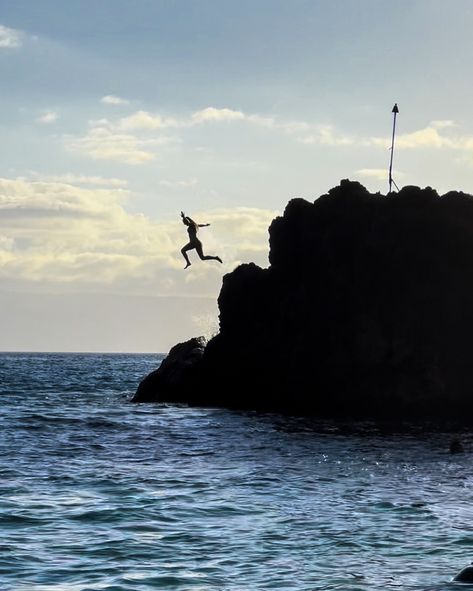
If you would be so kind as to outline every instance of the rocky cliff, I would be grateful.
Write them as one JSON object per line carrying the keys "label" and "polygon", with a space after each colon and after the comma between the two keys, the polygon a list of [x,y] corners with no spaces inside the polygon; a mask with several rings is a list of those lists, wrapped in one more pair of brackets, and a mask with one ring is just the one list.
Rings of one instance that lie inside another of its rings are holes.
{"label": "rocky cliff", "polygon": [[210,405],[336,417],[422,418],[465,417],[473,408],[473,197],[457,191],[440,196],[432,188],[407,187],[391,195],[371,194],[358,182],[344,181],[312,203],[303,199],[290,200],[282,217],[275,218],[269,229],[270,251],[268,269],[246,263],[224,277],[219,299],[220,331],[197,357],[187,380],[168,397],[166,386],[152,386],[137,394],[133,401],[173,399],[195,405]]}

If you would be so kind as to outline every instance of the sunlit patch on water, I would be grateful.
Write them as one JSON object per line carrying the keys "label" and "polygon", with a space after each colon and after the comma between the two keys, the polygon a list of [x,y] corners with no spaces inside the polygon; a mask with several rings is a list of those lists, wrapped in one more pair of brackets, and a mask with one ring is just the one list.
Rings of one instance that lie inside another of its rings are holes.
{"label": "sunlit patch on water", "polygon": [[157,364],[154,356],[0,355],[1,392],[0,437],[0,585],[1,591],[148,591],[155,589],[205,591],[268,589],[303,591],[330,590],[359,591],[390,589],[446,591],[460,588],[451,583],[453,576],[473,559],[473,474],[470,468],[473,446],[468,435],[464,436],[466,454],[449,455],[450,434],[381,434],[375,425],[342,426],[278,417],[167,405],[131,405],[127,402],[140,379]]}

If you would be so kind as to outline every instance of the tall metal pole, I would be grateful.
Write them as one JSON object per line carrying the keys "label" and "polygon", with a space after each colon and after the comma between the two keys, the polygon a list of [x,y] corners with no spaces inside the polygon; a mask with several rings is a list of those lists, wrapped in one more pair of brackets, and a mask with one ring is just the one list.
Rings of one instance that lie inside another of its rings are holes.
{"label": "tall metal pole", "polygon": [[393,116],[393,126],[392,137],[391,152],[389,170],[389,193],[391,193],[393,182],[397,189],[397,184],[393,181],[392,174],[393,159],[394,151],[395,134],[396,124],[396,118],[399,110],[396,102],[392,110]]}

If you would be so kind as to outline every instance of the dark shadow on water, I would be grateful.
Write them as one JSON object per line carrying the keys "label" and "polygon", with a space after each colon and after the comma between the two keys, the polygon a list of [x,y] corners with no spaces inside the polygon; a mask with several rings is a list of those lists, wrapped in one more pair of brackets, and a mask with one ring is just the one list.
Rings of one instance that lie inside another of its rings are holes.
{"label": "dark shadow on water", "polygon": [[309,417],[292,416],[276,413],[260,413],[253,411],[232,411],[241,416],[248,417],[260,422],[272,425],[274,429],[295,434],[315,434],[348,436],[346,435],[367,436],[412,435],[447,434],[452,436],[449,453],[460,453],[465,450],[463,444],[473,438],[473,431],[470,426],[458,422],[450,421],[441,422],[437,421],[402,421],[356,420],[322,419]]}

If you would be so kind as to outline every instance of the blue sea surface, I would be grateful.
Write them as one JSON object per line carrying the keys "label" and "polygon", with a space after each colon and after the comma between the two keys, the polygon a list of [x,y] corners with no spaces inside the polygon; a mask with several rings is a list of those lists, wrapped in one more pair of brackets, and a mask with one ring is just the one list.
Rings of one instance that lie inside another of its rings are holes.
{"label": "blue sea surface", "polygon": [[140,379],[158,364],[161,357],[148,355],[50,354],[4,354],[0,354],[0,591],[148,591],[157,589],[198,591],[275,589],[284,591],[413,589],[459,589],[450,579],[473,558],[473,502],[472,439],[464,434],[465,454],[450,455],[447,450],[452,435],[439,433],[380,434],[373,425],[360,425],[351,431],[330,425],[269,415],[167,405],[131,405],[129,401]]}

